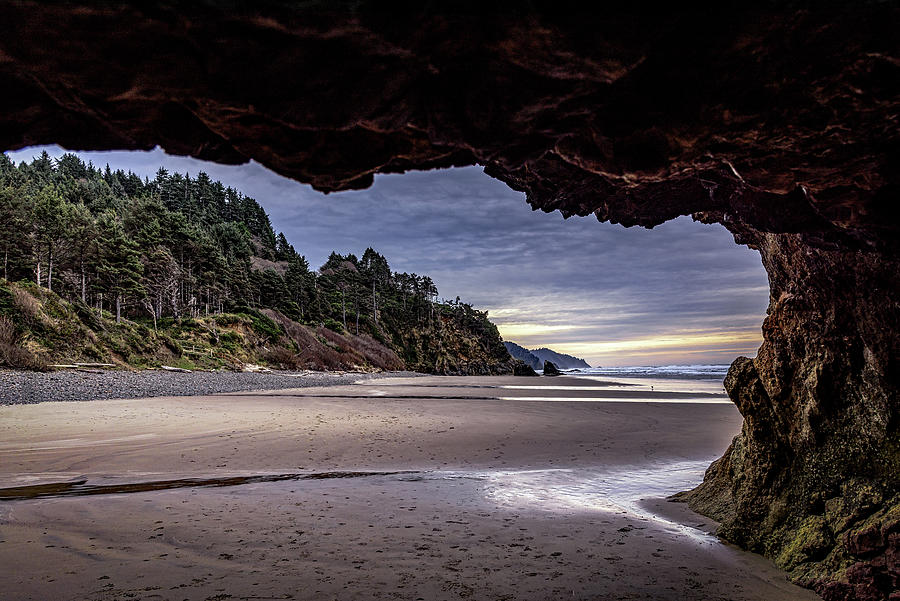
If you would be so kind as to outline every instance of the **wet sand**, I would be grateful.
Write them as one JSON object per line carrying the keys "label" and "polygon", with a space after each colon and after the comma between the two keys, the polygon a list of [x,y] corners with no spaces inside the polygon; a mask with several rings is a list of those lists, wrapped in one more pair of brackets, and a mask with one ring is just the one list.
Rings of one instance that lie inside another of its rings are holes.
{"label": "wet sand", "polygon": [[428,378],[368,381],[348,386],[192,397],[57,403],[0,407],[0,489],[0,527],[0,599],[686,599],[817,599],[811,592],[792,586],[769,562],[723,544],[707,534],[713,523],[661,498],[698,482],[708,462],[722,452],[741,425],[740,415],[716,390],[692,384],[612,386],[605,382],[568,378]]}

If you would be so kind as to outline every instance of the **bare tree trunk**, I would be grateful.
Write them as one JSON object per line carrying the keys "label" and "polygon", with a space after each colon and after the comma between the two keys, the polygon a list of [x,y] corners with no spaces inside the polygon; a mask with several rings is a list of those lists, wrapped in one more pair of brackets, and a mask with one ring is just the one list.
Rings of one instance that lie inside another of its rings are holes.
{"label": "bare tree trunk", "polygon": [[180,249],[179,272],[179,279],[176,293],[173,291],[173,312],[176,319],[179,317],[178,312],[174,305],[176,304],[175,295],[177,293],[181,303],[183,303],[185,296],[184,292],[185,282],[184,275],[185,269],[184,250],[183,245]]}
{"label": "bare tree trunk", "polygon": [[157,317],[155,308],[151,300],[148,298],[144,300],[145,308],[150,312],[153,319],[153,325],[154,333],[158,333],[157,326]]}
{"label": "bare tree trunk", "polygon": [[8,279],[8,249],[5,249],[4,254],[4,268],[3,266],[4,279]]}
{"label": "bare tree trunk", "polygon": [[121,294],[117,294],[115,303],[116,305],[116,322],[117,324],[121,322]]}
{"label": "bare tree trunk", "polygon": [[320,316],[321,316],[321,298],[319,294],[318,293],[318,284],[317,279],[314,284],[315,288],[316,295],[317,309]]}
{"label": "bare tree trunk", "polygon": [[345,294],[343,290],[342,291],[342,307],[343,321],[343,325],[345,330],[347,329],[346,320]]}
{"label": "bare tree trunk", "polygon": [[40,287],[41,283],[41,263],[42,262],[38,261],[36,267],[36,282],[39,287]]}
{"label": "bare tree trunk", "polygon": [[196,317],[195,312],[195,308],[193,302],[193,287],[191,286],[192,278],[192,262],[189,258],[188,263],[188,276],[186,288],[186,298],[189,304],[189,312],[191,317]]}
{"label": "bare tree trunk", "polygon": [[86,304],[86,275],[83,262],[82,261],[81,268],[81,298],[82,302]]}
{"label": "bare tree trunk", "polygon": [[172,288],[171,297],[171,303],[173,311],[173,317],[177,320],[179,317],[178,305],[178,301],[179,291],[177,286]]}
{"label": "bare tree trunk", "polygon": [[48,290],[52,291],[52,286],[53,264],[53,252],[52,247],[48,247]]}
{"label": "bare tree trunk", "polygon": [[373,316],[374,322],[377,326],[378,321],[377,316],[377,303],[376,298],[375,279],[373,278],[372,290],[373,310]]}

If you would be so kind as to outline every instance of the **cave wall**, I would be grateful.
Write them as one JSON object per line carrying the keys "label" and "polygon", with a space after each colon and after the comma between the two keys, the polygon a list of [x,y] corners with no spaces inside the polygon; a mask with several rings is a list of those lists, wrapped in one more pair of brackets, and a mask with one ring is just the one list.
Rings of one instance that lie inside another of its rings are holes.
{"label": "cave wall", "polygon": [[900,260],[879,253],[812,247],[798,234],[757,234],[752,246],[758,248],[769,276],[770,302],[763,328],[764,341],[755,359],[740,358],[733,363],[725,380],[727,392],[745,418],[742,430],[723,457],[711,466],[701,487],[680,496],[694,508],[721,521],[720,536],[773,558],[797,582],[815,589],[826,599],[886,599],[900,588],[900,425],[898,406],[900,363],[898,293],[900,289]]}
{"label": "cave wall", "polygon": [[369,186],[375,173],[481,163],[488,174],[525,193],[533,208],[650,227],[683,214],[729,227],[738,242],[758,249],[769,274],[772,297],[757,358],[736,360],[725,384],[745,419],[743,431],[690,498],[694,506],[721,519],[723,536],[771,556],[794,576],[831,598],[886,599],[898,573],[898,307],[900,244],[900,10],[894,2],[822,3],[721,3],[714,7],[657,9],[649,3],[610,4],[601,12],[565,12],[556,3],[502,3],[477,11],[460,2],[449,12],[418,4],[390,9],[373,2],[153,3],[44,3],[0,0],[0,143],[6,150],[54,142],[73,149],[148,149],[159,144],[167,151],[229,164],[255,159],[277,172],[327,191]]}

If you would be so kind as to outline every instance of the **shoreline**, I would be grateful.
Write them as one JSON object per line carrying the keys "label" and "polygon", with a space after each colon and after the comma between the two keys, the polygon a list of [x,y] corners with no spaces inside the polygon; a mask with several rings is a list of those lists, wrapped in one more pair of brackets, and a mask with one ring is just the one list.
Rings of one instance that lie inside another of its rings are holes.
{"label": "shoreline", "polygon": [[544,387],[524,389],[529,402],[482,398],[486,389],[535,382],[532,377],[430,377],[379,379],[315,390],[0,406],[0,487],[8,500],[0,500],[0,586],[16,600],[106,598],[205,600],[211,598],[474,599],[632,599],[766,601],[813,601],[815,594],[795,586],[767,560],[721,543],[697,527],[707,520],[661,498],[697,482],[710,459],[721,454],[743,421],[734,405],[598,402],[540,402],[541,395],[560,396],[559,386],[595,394],[596,381],[555,378]]}
{"label": "shoreline", "polygon": [[193,371],[189,373],[150,369],[136,371],[116,370],[89,371],[62,370],[46,372],[0,369],[0,406],[32,404],[47,402],[140,399],[160,397],[197,396],[242,392],[318,387],[352,384],[356,381],[392,377],[421,377],[426,375],[407,371],[365,372],[335,371],[302,371],[294,372],[273,370],[269,372]]}

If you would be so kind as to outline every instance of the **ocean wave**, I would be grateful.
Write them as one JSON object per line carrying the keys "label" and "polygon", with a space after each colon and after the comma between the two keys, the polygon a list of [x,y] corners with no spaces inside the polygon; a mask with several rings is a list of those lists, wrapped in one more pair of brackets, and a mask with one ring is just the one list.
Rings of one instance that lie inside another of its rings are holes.
{"label": "ocean wave", "polygon": [[584,368],[564,370],[567,374],[577,375],[634,377],[653,377],[698,378],[724,378],[729,368],[727,364],[696,364],[692,365],[637,366]]}

